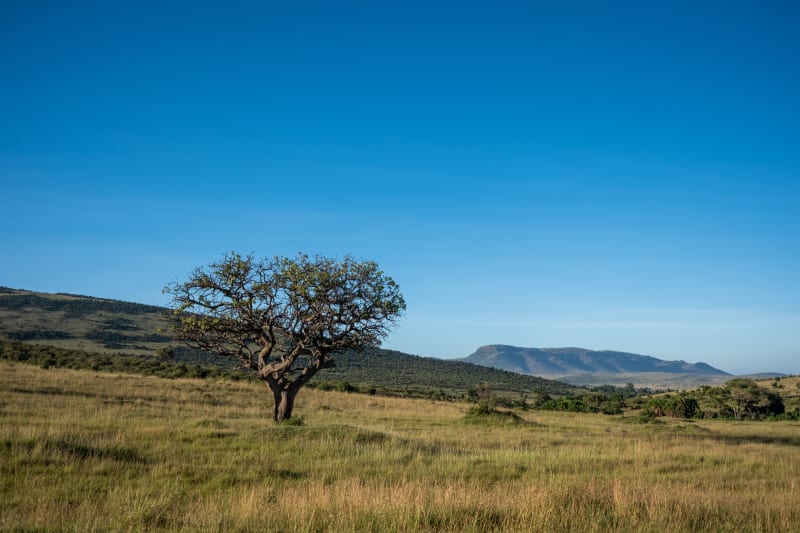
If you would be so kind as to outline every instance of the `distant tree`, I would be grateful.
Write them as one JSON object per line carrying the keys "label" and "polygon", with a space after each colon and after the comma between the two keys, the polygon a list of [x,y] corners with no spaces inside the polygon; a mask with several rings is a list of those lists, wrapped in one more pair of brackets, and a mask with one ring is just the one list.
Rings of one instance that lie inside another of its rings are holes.
{"label": "distant tree", "polygon": [[174,334],[191,347],[239,360],[245,368],[251,368],[268,386],[274,398],[273,418],[277,423],[290,419],[297,393],[320,369],[335,367],[334,354],[346,350],[359,351],[379,344],[405,309],[405,302],[395,281],[383,273],[374,261],[360,262],[348,256],[341,260],[320,256],[312,258],[301,254],[294,258],[279,257],[257,260],[252,257],[231,253],[206,267],[194,270],[187,281],[168,284],[164,290],[170,296],[175,315]]}
{"label": "distant tree", "polygon": [[784,405],[780,396],[773,392],[760,387],[754,380],[747,378],[737,378],[727,382],[722,390],[722,398],[724,405],[730,409],[733,415],[737,420],[745,417],[754,418],[764,415],[777,415],[784,412]]}
{"label": "distant tree", "polygon": [[492,387],[490,383],[481,383],[475,390],[475,396],[477,405],[472,407],[469,411],[473,414],[490,414],[496,412],[498,400],[492,393]]}
{"label": "distant tree", "polygon": [[156,355],[160,358],[169,358],[173,356],[174,354],[174,348],[171,346],[167,346],[165,347],[161,347],[157,349],[156,350]]}
{"label": "distant tree", "polygon": [[653,416],[666,416],[676,418],[693,418],[697,413],[699,405],[697,399],[681,394],[674,397],[670,395],[651,398],[649,405],[644,412]]}

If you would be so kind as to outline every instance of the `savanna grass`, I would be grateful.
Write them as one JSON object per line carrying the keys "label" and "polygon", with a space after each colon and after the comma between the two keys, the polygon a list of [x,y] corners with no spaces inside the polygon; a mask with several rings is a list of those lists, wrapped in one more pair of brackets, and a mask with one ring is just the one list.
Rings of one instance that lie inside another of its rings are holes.
{"label": "savanna grass", "polygon": [[22,364],[4,363],[0,367],[0,529],[60,531],[207,531],[211,530],[316,531],[800,531],[800,424],[793,422],[660,421],[656,424],[632,417],[540,412],[519,414],[525,423],[469,420],[464,404],[376,397],[310,390],[301,391],[295,413],[305,422],[300,426],[273,425],[264,387],[250,382],[179,380],[67,370],[46,370]]}

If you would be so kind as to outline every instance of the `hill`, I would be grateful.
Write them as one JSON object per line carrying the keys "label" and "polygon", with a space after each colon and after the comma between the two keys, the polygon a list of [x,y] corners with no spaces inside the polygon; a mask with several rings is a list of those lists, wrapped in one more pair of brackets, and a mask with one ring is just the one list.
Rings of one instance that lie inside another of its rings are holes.
{"label": "hill", "polygon": [[[52,346],[63,350],[60,356],[77,362],[82,351],[94,355],[94,364],[104,368],[112,363],[95,356],[141,359],[149,364],[134,364],[127,360],[113,368],[163,369],[166,374],[173,375],[175,369],[166,369],[165,364],[221,367],[228,372],[234,368],[234,362],[183,346],[167,333],[167,310],[160,307],[79,295],[39,293],[0,287],[0,338],[9,342]],[[461,395],[483,383],[490,383],[496,392],[517,395],[571,395],[578,391],[577,387],[551,380],[463,362],[428,358],[377,348],[361,353],[345,353],[337,355],[337,367],[320,372],[315,379],[317,383],[331,382],[394,394],[423,396],[435,392],[440,396]],[[6,346],[9,353],[14,346]],[[45,356],[46,362],[53,359]]]}
{"label": "hill", "polygon": [[490,345],[481,347],[462,361],[525,374],[550,378],[583,385],[620,384],[630,382],[640,386],[657,387],[694,386],[702,384],[722,382],[730,378],[730,374],[704,363],[690,363],[683,361],[666,361],[650,356],[609,350],[595,351],[582,348],[527,348],[504,345]]}

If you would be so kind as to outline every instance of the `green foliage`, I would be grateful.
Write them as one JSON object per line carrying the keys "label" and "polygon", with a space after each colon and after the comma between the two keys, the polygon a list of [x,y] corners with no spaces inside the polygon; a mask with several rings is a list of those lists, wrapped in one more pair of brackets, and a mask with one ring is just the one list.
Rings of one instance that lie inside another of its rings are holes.
{"label": "green foliage", "polygon": [[[264,374],[283,376],[295,368],[293,364],[306,357],[306,364],[302,368],[312,370],[311,361],[328,362],[332,353],[351,349],[357,351],[379,344],[405,309],[405,302],[396,283],[372,261],[361,262],[347,256],[341,260],[322,256],[310,257],[301,253],[296,258],[279,257],[259,259],[232,253],[203,268],[196,269],[185,282],[169,284],[163,291],[172,297],[171,305],[175,311],[174,333],[180,339],[195,347],[220,355],[236,358],[252,368],[270,367]],[[279,358],[289,366],[275,366],[269,357]]]}
{"label": "green foliage", "polygon": [[149,358],[101,354],[42,345],[4,341],[0,340],[0,359],[30,364],[46,368],[66,368],[97,371],[141,374],[172,378],[190,377],[201,378],[222,378],[241,379],[244,375],[213,366],[188,365],[184,363],[171,363]]}
{"label": "green foliage", "polygon": [[547,379],[456,361],[410,355],[395,351],[376,348],[369,348],[362,352],[347,351],[336,355],[336,367],[324,371],[325,380],[346,381],[356,384],[362,389],[376,388],[397,395],[427,397],[433,391],[443,391],[454,398],[458,397],[475,402],[478,387],[484,383],[490,384],[493,391],[502,396],[536,395],[547,394],[558,396],[579,394],[587,389]]}
{"label": "green foliage", "polygon": [[[502,404],[505,408],[513,405],[513,401],[499,397],[493,394],[491,383],[482,383],[470,390],[471,395],[474,399],[474,404],[469,407],[463,421],[472,424],[490,425],[497,424],[525,424],[529,423],[512,411],[498,409],[498,405]],[[527,406],[526,402],[522,399],[522,405]]]}
{"label": "green foliage", "polygon": [[282,425],[286,426],[290,426],[297,427],[304,426],[305,424],[304,418],[300,416],[296,416],[282,421]]}
{"label": "green foliage", "polygon": [[532,424],[512,411],[502,410],[498,409],[495,403],[489,400],[482,400],[475,404],[469,407],[464,418],[465,422],[471,424],[487,425],[506,424]]}
{"label": "green foliage", "polygon": [[379,344],[405,309],[405,302],[395,281],[383,273],[373,261],[357,261],[348,256],[340,260],[322,256],[310,257],[301,253],[294,258],[279,257],[259,259],[230,252],[217,262],[194,270],[186,282],[169,284],[163,291],[171,296],[174,313],[174,335],[191,347],[236,360],[245,367],[254,370],[258,378],[266,382],[274,399],[273,418],[277,423],[290,418],[296,394],[318,371],[335,366],[335,355],[345,350],[361,351]]}
{"label": "green foliage", "polygon": [[704,415],[708,417],[714,417],[756,420],[784,414],[785,408],[782,397],[776,392],[760,386],[754,380],[747,378],[737,378],[729,381],[722,387],[704,387],[700,389],[699,393],[705,407]]}
{"label": "green foliage", "polygon": [[793,419],[793,413],[785,413],[786,409],[782,396],[766,382],[763,387],[750,378],[736,378],[719,387],[704,386],[692,392],[690,396],[686,394],[653,397],[647,404],[643,412],[650,416],[667,416],[687,418],[701,417],[706,418],[721,418],[759,420],[774,417],[781,417],[785,419]]}
{"label": "green foliage", "polygon": [[8,289],[0,293],[0,308],[4,309],[21,311],[27,308],[36,308],[51,311],[64,311],[68,316],[79,317],[98,312],[134,314],[161,312],[161,308],[146,305],[77,295],[61,294],[70,297],[61,299],[47,297],[32,293],[21,292]]}
{"label": "green foliage", "polygon": [[541,404],[540,409],[552,411],[560,411],[584,413],[595,412],[592,408],[587,405],[583,400],[574,398],[561,398],[559,399],[551,399],[546,401]]}
{"label": "green foliage", "polygon": [[467,414],[473,416],[490,415],[494,414],[498,412],[495,402],[486,401],[482,401],[478,403],[469,407]]}
{"label": "green foliage", "polygon": [[154,333],[135,335],[129,335],[115,330],[105,329],[97,329],[86,334],[86,338],[100,343],[105,347],[115,349],[123,349],[127,346],[133,343],[163,343],[170,342],[172,338],[158,333]]}
{"label": "green foliage", "polygon": [[699,406],[697,399],[682,394],[675,396],[668,395],[655,397],[650,399],[648,407],[644,410],[643,415],[648,416],[656,417],[665,416],[676,418],[692,418],[696,416]]}
{"label": "green foliage", "polygon": [[498,398],[493,395],[491,385],[490,383],[482,383],[474,389],[474,395],[476,403],[477,404],[469,408],[468,416],[472,416],[493,415],[498,413],[497,406],[498,402]]}
{"label": "green foliage", "polygon": [[160,358],[169,358],[173,356],[175,352],[174,347],[167,345],[169,346],[164,346],[156,349],[156,356]]}
{"label": "green foliage", "polygon": [[336,389],[340,392],[344,392],[348,393],[353,392],[357,392],[360,390],[355,386],[354,386],[347,382],[341,382],[336,385]]}
{"label": "green foliage", "polygon": [[473,406],[464,417],[464,422],[469,424],[484,425],[504,425],[508,424],[517,425],[532,425],[532,423],[527,421],[512,411],[500,411],[502,410],[487,411]]}
{"label": "green foliage", "polygon": [[10,340],[21,341],[39,341],[62,340],[75,338],[70,332],[55,330],[50,330],[38,328],[30,330],[15,331],[7,332],[6,335]]}

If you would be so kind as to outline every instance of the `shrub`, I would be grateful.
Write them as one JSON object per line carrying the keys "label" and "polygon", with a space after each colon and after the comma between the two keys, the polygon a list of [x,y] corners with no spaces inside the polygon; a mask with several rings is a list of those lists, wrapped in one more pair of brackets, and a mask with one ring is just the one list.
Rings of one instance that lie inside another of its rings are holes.
{"label": "shrub", "polygon": [[340,392],[348,392],[346,393],[354,392],[358,392],[359,389],[355,386],[347,382],[340,382],[336,385],[336,389]]}
{"label": "shrub", "polygon": [[524,424],[529,423],[512,411],[502,411],[486,405],[477,404],[469,408],[464,418],[465,422],[471,424],[482,424],[486,425],[499,424]]}

